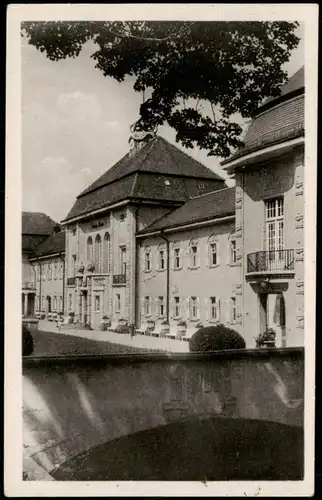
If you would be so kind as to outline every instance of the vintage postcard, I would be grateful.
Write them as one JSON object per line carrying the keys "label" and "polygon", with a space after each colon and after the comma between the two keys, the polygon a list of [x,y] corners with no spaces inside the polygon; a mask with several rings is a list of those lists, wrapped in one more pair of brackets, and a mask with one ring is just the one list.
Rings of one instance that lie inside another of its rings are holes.
{"label": "vintage postcard", "polygon": [[7,22],[6,264],[5,395],[5,492],[8,497],[71,496],[311,496],[314,492],[315,303],[317,141],[318,6],[313,4],[200,4],[28,5],[9,5]]}

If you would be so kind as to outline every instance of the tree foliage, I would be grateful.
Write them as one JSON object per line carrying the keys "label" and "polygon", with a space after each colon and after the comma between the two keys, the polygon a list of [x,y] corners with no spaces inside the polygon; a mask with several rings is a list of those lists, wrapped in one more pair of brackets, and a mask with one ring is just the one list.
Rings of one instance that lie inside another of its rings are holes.
{"label": "tree foliage", "polygon": [[[288,77],[282,66],[289,61],[292,50],[298,46],[299,38],[294,34],[299,23],[293,22],[92,22],[23,22],[22,33],[28,36],[29,42],[53,61],[78,56],[87,41],[93,41],[97,49],[90,56],[95,60],[96,66],[106,76],[112,77],[121,83],[127,76],[135,77],[134,90],[149,95],[140,106],[140,117],[136,125],[137,130],[149,130],[166,123],[176,131],[176,140],[189,148],[197,146],[208,151],[209,155],[226,157],[236,148],[242,145],[241,137],[242,129],[234,117],[236,113],[245,118],[250,118],[265,98],[278,95],[280,87]],[[204,105],[207,100],[209,112],[205,112]]]}

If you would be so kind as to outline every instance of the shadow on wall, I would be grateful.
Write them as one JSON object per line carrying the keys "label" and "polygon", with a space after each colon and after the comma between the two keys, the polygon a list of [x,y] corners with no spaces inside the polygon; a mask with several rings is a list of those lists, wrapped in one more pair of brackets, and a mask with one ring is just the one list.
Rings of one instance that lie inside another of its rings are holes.
{"label": "shadow on wall", "polygon": [[214,417],[253,419],[291,425],[299,428],[303,427],[303,349],[274,350],[274,354],[263,349],[255,351],[216,353],[197,355],[144,355],[42,359],[25,358],[23,370],[23,393],[24,451],[26,457],[30,457],[46,471],[52,474],[62,464],[96,446],[118,438],[172,423],[193,419],[202,420]]}
{"label": "shadow on wall", "polygon": [[265,168],[255,169],[247,173],[247,182],[245,183],[244,190],[251,200],[255,202],[263,200],[263,196],[269,196],[274,195],[277,193],[286,193],[292,189],[295,183],[295,171],[297,166],[301,164],[300,158],[293,153],[293,154],[285,156],[285,158],[272,161],[270,165],[265,164]]}

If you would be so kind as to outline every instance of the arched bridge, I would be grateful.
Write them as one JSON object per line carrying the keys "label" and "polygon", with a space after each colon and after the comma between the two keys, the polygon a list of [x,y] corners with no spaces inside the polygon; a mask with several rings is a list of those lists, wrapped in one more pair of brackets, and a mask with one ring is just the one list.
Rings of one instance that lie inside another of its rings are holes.
{"label": "arched bridge", "polygon": [[300,479],[303,473],[303,440],[304,350],[300,348],[264,349],[216,352],[203,354],[144,354],[42,358],[23,358],[23,375],[24,471],[28,479],[128,480],[132,479],[169,480],[196,480],[204,477],[208,480],[255,478],[262,479]]}

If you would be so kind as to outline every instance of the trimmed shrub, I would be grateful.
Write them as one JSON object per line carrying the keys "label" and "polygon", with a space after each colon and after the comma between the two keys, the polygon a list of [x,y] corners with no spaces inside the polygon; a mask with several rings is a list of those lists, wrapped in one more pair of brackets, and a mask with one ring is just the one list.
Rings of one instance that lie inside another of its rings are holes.
{"label": "trimmed shrub", "polygon": [[229,328],[222,324],[219,324],[215,326],[211,326],[199,329],[189,340],[189,352],[199,352],[234,349],[242,349],[246,347],[245,341],[241,335],[234,330]]}
{"label": "trimmed shrub", "polygon": [[115,330],[116,333],[125,334],[129,334],[130,332],[131,331],[129,326],[125,325],[120,325],[116,327]]}
{"label": "trimmed shrub", "polygon": [[23,356],[29,356],[33,353],[34,347],[34,343],[32,335],[28,327],[24,324],[22,326],[22,352]]}

